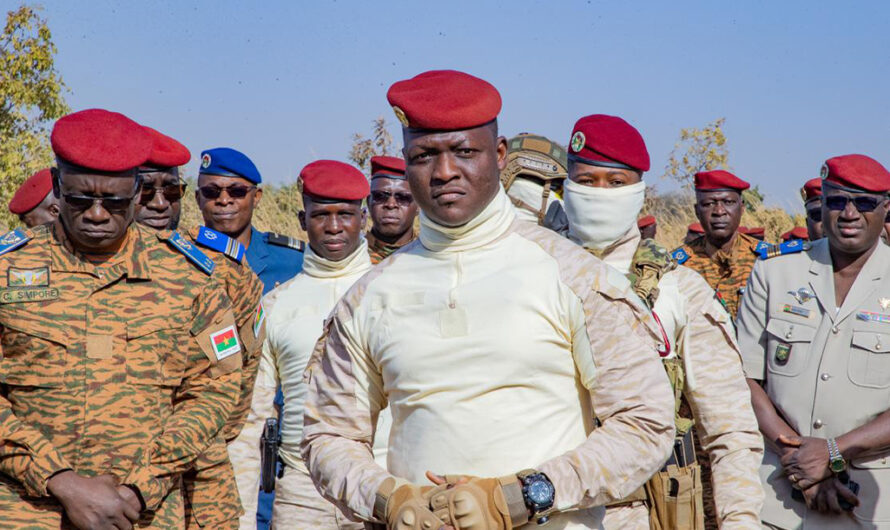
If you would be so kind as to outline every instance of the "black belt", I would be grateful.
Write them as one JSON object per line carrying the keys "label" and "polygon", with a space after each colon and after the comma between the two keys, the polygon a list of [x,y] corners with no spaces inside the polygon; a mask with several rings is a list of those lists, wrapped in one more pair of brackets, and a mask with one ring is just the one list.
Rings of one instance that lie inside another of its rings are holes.
{"label": "black belt", "polygon": [[662,470],[665,471],[669,465],[674,465],[680,468],[686,467],[696,463],[696,457],[692,431],[688,430],[683,436],[675,438],[672,451]]}

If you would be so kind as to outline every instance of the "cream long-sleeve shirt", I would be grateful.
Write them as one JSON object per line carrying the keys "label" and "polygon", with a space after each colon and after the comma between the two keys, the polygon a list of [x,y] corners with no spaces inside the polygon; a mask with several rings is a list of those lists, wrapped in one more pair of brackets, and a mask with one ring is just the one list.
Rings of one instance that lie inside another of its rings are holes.
{"label": "cream long-sleeve shirt", "polygon": [[[750,394],[745,378],[733,327],[728,313],[715,297],[714,291],[698,273],[686,267],[681,266],[664,274],[658,284],[659,294],[654,307],[671,346],[671,356],[680,355],[688,378],[684,393],[691,406],[703,449],[708,452],[712,466],[712,479],[717,515],[722,529],[758,528],[764,499],[759,473],[764,448],[755,415],[750,404]],[[629,273],[631,260],[640,242],[639,230],[633,225],[630,234],[602,255],[602,259],[623,274]]]}
{"label": "cream long-sleeve shirt", "polygon": [[[565,512],[552,518],[557,528],[598,528],[604,510],[596,507],[630,494],[663,465],[673,441],[673,404],[669,383],[655,351],[655,341],[633,306],[639,303],[625,278],[578,247],[546,229],[517,220],[508,199],[502,190],[476,218],[460,228],[444,228],[422,216],[420,239],[375,268],[345,294],[327,321],[324,339],[318,343],[306,373],[308,388],[304,420],[303,456],[321,492],[348,513],[370,521],[376,490],[389,476],[425,485],[424,471],[501,477],[531,467],[545,472],[556,485],[556,508]],[[386,471],[375,463],[369,451],[377,414],[388,402],[393,420]],[[594,430],[593,408],[604,422]]]}

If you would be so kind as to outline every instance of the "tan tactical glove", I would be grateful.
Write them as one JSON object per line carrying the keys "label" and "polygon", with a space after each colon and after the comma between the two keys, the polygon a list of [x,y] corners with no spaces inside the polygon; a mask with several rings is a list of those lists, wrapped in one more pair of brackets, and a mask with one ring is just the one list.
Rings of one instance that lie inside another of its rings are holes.
{"label": "tan tactical glove", "polygon": [[440,530],[446,523],[431,512],[429,494],[435,489],[432,485],[422,487],[411,484],[405,484],[396,488],[396,480],[391,478],[383,482],[377,493],[375,501],[374,513],[375,517],[385,520],[387,529],[394,530]]}
{"label": "tan tactical glove", "polygon": [[516,475],[498,478],[483,478],[464,476],[445,476],[447,484],[439,486],[428,494],[430,505],[435,515],[458,530],[511,530],[528,522],[529,514],[524,502],[521,488]]}

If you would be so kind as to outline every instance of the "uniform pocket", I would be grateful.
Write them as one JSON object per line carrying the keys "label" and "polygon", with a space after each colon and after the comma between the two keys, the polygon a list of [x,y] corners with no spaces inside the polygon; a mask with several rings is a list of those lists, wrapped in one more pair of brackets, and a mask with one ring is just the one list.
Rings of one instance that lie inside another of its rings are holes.
{"label": "uniform pocket", "polygon": [[61,329],[33,322],[14,322],[5,321],[0,339],[0,381],[8,385],[50,387],[64,386],[69,356],[66,344],[71,341]]}
{"label": "uniform pocket", "polygon": [[188,321],[186,317],[177,315],[165,316],[154,315],[131,320],[127,322],[126,352],[127,380],[139,384],[175,387],[179,386],[184,376],[187,363],[189,333],[186,325]]}
{"label": "uniform pocket", "polygon": [[848,364],[848,377],[855,385],[871,388],[885,388],[890,387],[890,334],[871,331],[858,331],[854,330],[851,343],[850,358]]}
{"label": "uniform pocket", "polygon": [[810,355],[809,354],[810,346],[816,332],[815,328],[805,326],[798,322],[793,322],[771,317],[767,325],[767,366],[769,373],[787,376],[797,376],[806,368]]}

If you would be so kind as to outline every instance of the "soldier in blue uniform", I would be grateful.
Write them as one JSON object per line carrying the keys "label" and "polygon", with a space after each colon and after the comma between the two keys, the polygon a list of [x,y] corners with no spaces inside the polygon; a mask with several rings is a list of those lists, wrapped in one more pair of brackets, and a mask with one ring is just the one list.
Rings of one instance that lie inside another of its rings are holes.
{"label": "soldier in blue uniform", "polygon": [[261,176],[253,162],[241,152],[228,148],[214,148],[202,152],[196,196],[206,226],[236,240],[246,248],[246,257],[248,264],[264,284],[264,294],[297,274],[302,269],[303,243],[291,237],[269,232],[261,232],[252,226],[253,212],[262,197]]}
{"label": "soldier in blue uniform", "polygon": [[[196,198],[206,226],[235,240],[246,248],[245,257],[249,266],[263,282],[263,295],[296,275],[302,269],[303,257],[303,243],[291,237],[269,232],[261,232],[252,226],[253,213],[262,196],[261,175],[253,162],[245,154],[230,148],[221,147],[202,151]],[[257,513],[257,527],[261,530],[268,529],[274,495],[260,492]],[[279,410],[284,402],[279,389],[275,401]],[[249,499],[242,499],[246,508],[251,505]]]}

